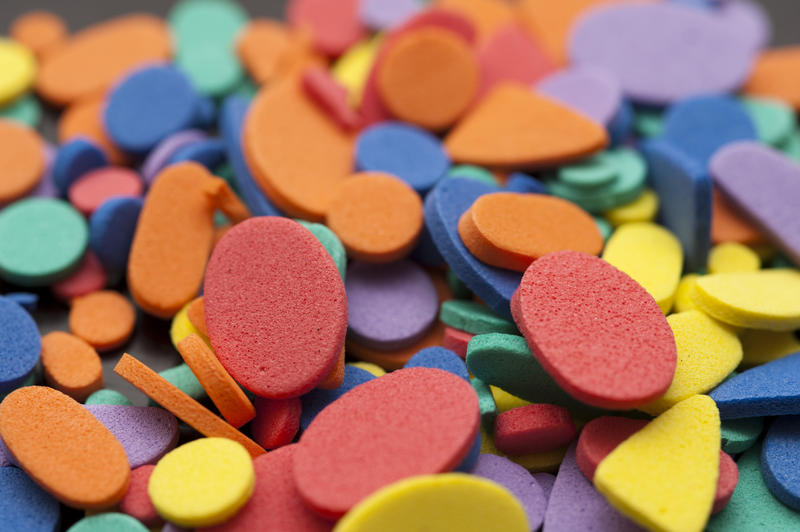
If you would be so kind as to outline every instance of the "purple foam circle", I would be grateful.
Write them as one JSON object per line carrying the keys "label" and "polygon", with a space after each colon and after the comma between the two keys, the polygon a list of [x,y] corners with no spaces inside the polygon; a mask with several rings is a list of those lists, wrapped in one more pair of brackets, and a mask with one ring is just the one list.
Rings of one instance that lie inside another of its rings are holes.
{"label": "purple foam circle", "polygon": [[767,13],[763,6],[751,0],[729,0],[719,5],[717,13],[741,39],[749,42],[753,49],[759,50],[765,47],[770,41],[772,34],[771,22]]}
{"label": "purple foam circle", "polygon": [[189,129],[172,134],[159,143],[156,147],[152,149],[142,164],[140,169],[140,173],[148,186],[151,184],[158,174],[167,164],[171,158],[177,151],[186,146],[195,142],[206,139],[207,135],[203,132],[199,130]]}
{"label": "purple foam circle", "polygon": [[491,480],[507,488],[521,504],[528,518],[529,527],[532,532],[538,530],[543,522],[547,504],[547,499],[543,490],[533,476],[523,467],[502,456],[484,453],[479,456],[476,467],[472,470],[471,474]]}
{"label": "purple foam circle", "polygon": [[364,25],[374,30],[384,30],[394,28],[405,22],[416,14],[421,11],[422,7],[421,3],[417,0],[362,0],[360,8],[360,13],[361,19]]}
{"label": "purple foam circle", "polygon": [[601,68],[585,66],[577,66],[568,68],[554,73],[540,81],[536,87],[537,91],[556,100],[605,126],[609,124],[617,114],[621,105],[623,97],[619,83],[612,74]]}

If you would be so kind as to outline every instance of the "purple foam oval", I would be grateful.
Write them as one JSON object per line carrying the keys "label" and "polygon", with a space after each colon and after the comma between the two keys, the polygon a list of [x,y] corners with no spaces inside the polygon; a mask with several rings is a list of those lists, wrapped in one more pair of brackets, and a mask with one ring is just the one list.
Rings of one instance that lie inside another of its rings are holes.
{"label": "purple foam oval", "polygon": [[150,152],[142,164],[140,169],[140,173],[148,186],[150,185],[158,174],[167,164],[170,159],[177,151],[186,146],[200,140],[204,140],[207,136],[203,131],[190,129],[178,132],[171,135],[162,141],[154,148]]}
{"label": "purple foam oval", "polygon": [[580,530],[590,530],[594,532],[638,532],[644,530],[628,518],[613,508],[585,477],[578,467],[575,457],[576,443],[573,443],[568,450],[558,472],[548,503],[544,523],[544,530],[548,532],[572,532]]}
{"label": "purple foam oval", "polygon": [[348,335],[361,345],[374,349],[393,350],[409,346],[424,336],[436,318],[439,304],[436,289],[427,273],[413,262],[404,260],[387,264],[374,264],[356,261],[351,264],[347,271],[345,283],[348,301]]}
{"label": "purple foam oval", "polygon": [[747,41],[753,49],[759,50],[763,48],[769,43],[772,33],[771,22],[763,6],[751,0],[728,0],[719,7],[717,13],[730,28],[738,34],[740,39]]}
{"label": "purple foam oval", "polygon": [[542,524],[547,504],[545,494],[534,477],[523,467],[504,457],[491,454],[480,454],[476,467],[472,470],[471,474],[492,480],[508,489],[522,505],[526,513],[531,531],[537,531]]}
{"label": "purple foam oval", "polygon": [[549,500],[556,477],[549,473],[534,473],[533,476],[536,480],[542,489],[544,493],[546,499]]}
{"label": "purple foam oval", "polygon": [[122,445],[126,453],[132,469],[147,464],[153,464],[176,446],[179,437],[178,422],[174,415],[160,407],[146,407],[119,405],[92,404],[94,405],[83,405],[113,434]]}
{"label": "purple foam oval", "polygon": [[570,56],[574,64],[605,68],[618,79],[625,95],[636,103],[664,105],[692,95],[733,92],[744,82],[749,74],[755,53],[751,43],[737,34],[735,28],[723,21],[716,13],[679,4],[669,3],[633,3],[597,8],[586,14],[574,27],[570,41]]}
{"label": "purple foam oval", "polygon": [[536,87],[537,91],[550,97],[579,112],[583,113],[604,126],[609,124],[616,115],[622,102],[622,92],[618,82],[610,73],[600,68],[578,66],[559,71],[540,81]]}
{"label": "purple foam oval", "polygon": [[361,21],[368,27],[375,30],[385,30],[397,27],[419,12],[422,8],[421,3],[417,0],[362,0],[360,10]]}
{"label": "purple foam oval", "polygon": [[754,141],[730,143],[716,152],[710,163],[710,172],[714,182],[739,210],[746,214],[796,265],[800,265],[800,217],[797,213],[797,207],[800,196],[800,166],[782,153]]}

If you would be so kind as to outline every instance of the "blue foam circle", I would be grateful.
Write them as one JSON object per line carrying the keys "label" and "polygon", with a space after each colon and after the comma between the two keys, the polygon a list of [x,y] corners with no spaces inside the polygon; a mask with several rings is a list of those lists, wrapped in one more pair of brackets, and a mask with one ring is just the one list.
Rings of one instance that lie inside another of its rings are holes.
{"label": "blue foam circle", "polygon": [[308,427],[315,417],[328,405],[343,395],[357,386],[376,378],[373,374],[361,368],[347,364],[345,367],[345,372],[343,382],[338,388],[331,390],[326,390],[317,388],[302,396],[302,411],[300,421],[300,427],[303,431]]}
{"label": "blue foam circle", "polygon": [[36,324],[31,316],[18,304],[7,298],[0,296],[0,394],[5,394],[13,390],[24,382],[34,369],[40,358],[41,348],[41,338]]}
{"label": "blue foam circle", "polygon": [[178,149],[170,158],[167,164],[169,165],[187,161],[194,161],[213,171],[226,160],[226,149],[225,144],[221,139],[213,138],[207,138],[189,144]]}
{"label": "blue foam circle", "polygon": [[469,382],[469,374],[465,362],[457,354],[450,350],[443,347],[435,346],[422,349],[410,358],[404,366],[406,368],[414,367],[435,368],[450,372],[460,377]]}
{"label": "blue foam circle", "polygon": [[91,170],[107,166],[109,162],[104,152],[97,146],[85,138],[77,137],[59,146],[52,162],[52,179],[60,195],[65,197],[72,184],[85,174]]}
{"label": "blue foam circle", "polygon": [[138,220],[143,204],[142,198],[132,197],[112,197],[101,204],[90,217],[89,228],[89,245],[109,275],[118,274],[125,271],[127,267],[128,257]]}
{"label": "blue foam circle", "polygon": [[18,468],[9,466],[0,468],[0,515],[2,519],[0,526],[3,530],[33,532],[53,532],[59,529],[60,509],[58,501],[32,481],[25,472]]}

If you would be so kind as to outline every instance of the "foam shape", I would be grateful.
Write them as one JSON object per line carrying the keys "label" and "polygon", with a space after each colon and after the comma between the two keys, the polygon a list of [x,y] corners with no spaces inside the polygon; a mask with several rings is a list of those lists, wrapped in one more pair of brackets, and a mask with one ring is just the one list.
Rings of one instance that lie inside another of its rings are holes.
{"label": "foam shape", "polygon": [[723,2],[716,6],[718,15],[722,17],[726,23],[736,31],[741,39],[746,39],[750,42],[753,49],[759,50],[763,48],[769,43],[772,33],[771,22],[768,14],[763,6],[751,0],[737,0],[732,2]]}
{"label": "foam shape", "polygon": [[670,144],[657,140],[645,142],[642,149],[648,165],[650,184],[658,196],[661,204],[660,217],[663,225],[668,229],[680,240],[684,250],[686,266],[689,270],[697,270],[705,266],[710,245],[712,194],[711,180],[703,165]]}
{"label": "foam shape", "polygon": [[588,66],[574,66],[553,73],[536,83],[536,90],[540,93],[558,101],[569,107],[586,115],[598,123],[608,127],[619,111],[623,100],[622,92],[618,81],[605,70]]}
{"label": "foam shape", "polygon": [[441,322],[435,321],[433,326],[424,337],[420,339],[417,343],[402,349],[387,351],[376,350],[359,344],[352,340],[347,340],[346,345],[346,350],[348,354],[359,360],[375,364],[387,371],[390,371],[401,368],[415,353],[424,348],[434,346],[442,346],[447,348],[453,350],[453,346],[444,345],[444,335],[446,327]]}
{"label": "foam shape", "polygon": [[365,0],[361,4],[359,13],[362,23],[368,27],[375,30],[381,30],[390,29],[400,25],[418,13],[422,9],[416,0]]}
{"label": "foam shape", "polygon": [[307,430],[309,426],[315,418],[325,408],[351,390],[358,386],[374,379],[376,377],[365,370],[357,367],[346,365],[342,384],[333,390],[315,389],[302,397],[302,412],[299,418],[299,426],[303,431]]}
{"label": "foam shape", "polygon": [[543,521],[547,503],[547,497],[534,476],[522,467],[503,457],[490,454],[481,454],[476,466],[470,474],[491,480],[503,486],[510,491],[523,506],[528,520],[529,530],[534,531],[539,529]]}
{"label": "foam shape", "polygon": [[94,348],[78,337],[61,331],[53,331],[43,336],[41,340],[41,358],[45,382],[52,387],[80,402],[84,402],[89,395],[103,387],[103,378],[101,360]]}
{"label": "foam shape", "polygon": [[299,431],[302,406],[301,398],[279,399],[269,399],[261,397],[257,397],[254,402],[256,414],[251,424],[251,431],[256,442],[267,449],[275,449],[290,444]]}
{"label": "foam shape", "polygon": [[576,462],[575,453],[576,444],[572,443],[561,464],[550,494],[544,521],[544,526],[547,531],[562,532],[590,529],[597,532],[637,532],[643,529],[613,508],[582,474]]}
{"label": "foam shape", "polygon": [[425,222],[437,247],[452,270],[473,292],[498,314],[504,317],[510,317],[508,306],[510,300],[519,283],[519,274],[487,265],[475,258],[463,244],[457,230],[458,221],[464,212],[468,210],[477,198],[485,194],[498,191],[496,187],[464,178],[443,179],[428,195],[425,201]]}
{"label": "foam shape", "polygon": [[94,392],[88,396],[84,403],[86,405],[101,404],[133,406],[133,403],[121,393],[115,390],[109,389],[101,389]]}
{"label": "foam shape", "polygon": [[[207,397],[205,390],[189,367],[184,363],[178,365],[164,370],[157,374],[166,380],[166,381],[194,399],[199,401]],[[150,406],[159,404],[151,399],[149,402]]]}
{"label": "foam shape", "polygon": [[0,61],[3,65],[5,74],[0,87],[0,105],[4,105],[15,100],[29,89],[34,81],[36,69],[36,60],[32,51],[22,44],[8,39],[1,39],[0,44]]}
{"label": "foam shape", "polygon": [[399,119],[431,130],[442,130],[453,124],[465,111],[477,93],[480,79],[479,63],[474,53],[463,40],[449,31],[435,27],[423,27],[415,30],[399,33],[378,61],[376,83],[382,101],[390,112]]}
{"label": "foam shape", "polygon": [[55,47],[64,43],[68,34],[68,30],[64,21],[57,15],[51,12],[42,10],[34,10],[20,15],[14,19],[9,29],[9,37],[25,46],[38,57],[42,57],[45,52],[52,51]]}
{"label": "foam shape", "polygon": [[748,95],[778,99],[787,103],[796,109],[800,108],[800,92],[792,82],[792,74],[800,63],[800,46],[784,46],[761,52],[755,61],[752,71],[743,89],[744,93]]}
{"label": "foam shape", "polygon": [[111,276],[120,276],[127,267],[130,249],[143,203],[142,198],[126,197],[117,197],[108,199],[94,211],[89,221],[89,247]]}
{"label": "foam shape", "polygon": [[472,377],[470,381],[478,397],[481,416],[482,428],[489,431],[493,431],[495,420],[498,414],[498,407],[489,386],[478,378]]}
{"label": "foam shape", "polygon": [[[764,234],[790,258],[796,263],[800,262],[800,240],[797,236],[797,222],[793,217],[789,217],[789,204],[787,198],[799,191],[797,183],[799,174],[795,162],[774,149],[752,142],[732,143],[720,150],[711,161],[710,170],[715,182],[737,208],[744,212]],[[762,176],[757,180],[752,180],[752,174]],[[753,174],[754,169],[758,169],[759,174]]]}
{"label": "foam shape", "polygon": [[413,249],[419,237],[423,223],[422,201],[417,193],[403,181],[389,174],[378,172],[362,172],[354,175],[337,186],[334,192],[325,215],[326,223],[342,242],[349,256],[358,260],[383,263],[395,261],[404,257]]}
{"label": "foam shape", "polygon": [[616,146],[622,145],[631,139],[634,129],[635,113],[633,105],[628,99],[623,99],[619,110],[607,127],[610,139],[611,145]]}
{"label": "foam shape", "polygon": [[165,138],[154,147],[148,154],[141,166],[140,171],[143,178],[148,185],[152,184],[155,178],[179,150],[196,142],[206,139],[207,135],[202,131],[195,129],[189,129],[171,134]]}
{"label": "foam shape", "polygon": [[764,418],[756,417],[744,418],[723,420],[721,428],[722,448],[725,452],[732,454],[738,454],[748,450],[757,442],[764,428]]}
{"label": "foam shape", "polygon": [[[569,40],[569,56],[573,63],[594,65],[605,68],[618,78],[624,92],[633,102],[662,105],[700,94],[732,92],[743,84],[749,73],[754,51],[748,39],[741,39],[736,31],[712,13],[673,3],[649,3],[642,5],[613,5],[592,11],[575,24]],[[680,32],[694,31],[699,37],[691,42],[678,37]],[[714,69],[705,68],[709,61],[716,65]],[[654,71],[650,66],[657,63],[662,67]],[[663,55],[663,50],[671,50],[668,58]]]}
{"label": "foam shape", "polygon": [[552,491],[553,486],[555,482],[556,478],[553,474],[547,473],[541,472],[543,473],[533,473],[532,475],[543,491],[545,498],[546,502],[549,501],[550,495]]}
{"label": "foam shape", "polygon": [[484,305],[471,301],[457,300],[453,299],[442,303],[439,315],[439,319],[450,327],[464,331],[472,335],[490,333],[519,334],[515,325],[499,316]]}
{"label": "foam shape", "polygon": [[720,467],[716,493],[712,510],[712,515],[721,512],[729,503],[738,483],[738,468],[732,457],[723,451],[720,451]]}
{"label": "foam shape", "polygon": [[[571,251],[550,254],[536,261],[528,268],[512,301],[511,308],[515,321],[535,356],[556,382],[574,397],[590,405],[607,408],[625,409],[641,406],[662,395],[668,388],[675,370],[676,350],[672,333],[658,305],[636,281],[599,258]],[[604,302],[596,307],[598,300]]]}
{"label": "foam shape", "polygon": [[[442,347],[429,347],[421,350],[407,361],[404,368],[415,367],[421,367],[442,369],[460,377],[469,382],[469,374],[463,360],[454,352]],[[494,401],[489,393],[492,405]],[[481,399],[480,394],[476,388],[476,393],[479,393],[479,400]],[[489,388],[486,388],[487,393]],[[482,413],[484,408],[481,408]]]}
{"label": "foam shape", "polygon": [[387,373],[382,367],[381,367],[374,363],[359,361],[347,363],[347,365],[359,368],[364,370],[370,373],[376,377],[379,377]]}
{"label": "foam shape", "polygon": [[191,143],[177,150],[170,159],[168,164],[174,164],[186,161],[193,161],[203,165],[210,171],[213,171],[226,160],[226,147],[223,141],[217,138],[208,138]]}
{"label": "foam shape", "polygon": [[627,204],[616,207],[603,213],[604,218],[614,227],[617,227],[627,223],[644,222],[652,222],[655,218],[659,208],[659,201],[658,197],[652,189],[645,188],[638,198]]}
{"label": "foam shape", "polygon": [[377,349],[390,350],[405,348],[417,343],[430,329],[436,318],[438,299],[434,285],[427,273],[413,262],[403,260],[392,263],[379,265],[355,261],[350,264],[345,283],[348,301],[348,324],[350,337],[359,344]]}
{"label": "foam shape", "polygon": [[[294,477],[303,500],[322,516],[339,517],[373,491],[398,480],[416,475],[445,472],[457,466],[468,454],[478,431],[480,420],[477,396],[468,382],[446,371],[427,368],[410,368],[400,370],[355,387],[319,413],[303,434],[294,461]],[[361,479],[357,484],[334,473],[355,456],[359,457]],[[415,445],[421,436],[429,443],[425,455],[419,455]],[[391,455],[382,454],[387,448],[396,449]],[[407,452],[416,456],[413,461],[405,459]],[[449,390],[446,398],[442,396],[442,390]],[[429,407],[434,403],[439,406],[435,410]]]}
{"label": "foam shape", "polygon": [[490,385],[490,390],[497,404],[498,412],[503,412],[517,407],[526,406],[532,404],[531,402],[515,396],[496,386]]}
{"label": "foam shape", "polygon": [[127,342],[133,331],[136,319],[134,306],[123,295],[111,290],[102,290],[72,299],[69,315],[69,326],[72,333],[85,341],[94,348],[101,351],[105,351],[117,348]]}
{"label": "foam shape", "polygon": [[800,342],[793,331],[769,331],[753,329],[746,329],[739,334],[743,352],[742,364],[749,367],[766,363],[800,351]]}
{"label": "foam shape", "polygon": [[[713,503],[719,472],[720,423],[719,414],[713,400],[707,396],[696,395],[677,404],[619,445],[599,464],[594,477],[594,485],[615,507],[642,525],[661,530],[700,531],[704,529]],[[684,495],[688,492],[694,494],[690,499]]]}
{"label": "foam shape", "polygon": [[90,515],[83,518],[78,521],[69,528],[66,532],[100,532],[106,530],[113,530],[121,532],[144,532],[148,530],[140,521],[130,516],[123,513],[113,512],[107,512],[94,515]]}
{"label": "foam shape", "polygon": [[592,482],[598,465],[619,445],[648,424],[648,420],[609,416],[602,416],[592,420],[582,428],[575,452],[575,461],[586,479]]}
{"label": "foam shape", "polygon": [[0,320],[3,324],[0,334],[0,394],[4,394],[13,390],[23,383],[33,371],[40,358],[40,354],[42,347],[41,339],[36,324],[31,316],[20,306],[8,298],[0,296]]}
{"label": "foam shape", "polygon": [[381,122],[361,131],[356,141],[356,166],[360,171],[385,172],[400,178],[423,196],[445,175],[450,165],[450,160],[437,138],[421,128],[399,122]]}
{"label": "foam shape", "polygon": [[136,172],[127,168],[110,166],[89,171],[73,182],[68,191],[68,199],[76,209],[86,216],[90,216],[98,207],[111,197],[120,196],[126,196],[137,197],[142,195],[143,185],[141,178]]}
{"label": "foam shape", "polygon": [[538,194],[524,194],[502,192],[483,195],[461,216],[458,226],[458,232],[466,247],[479,259],[494,266],[523,272],[533,261],[549,253],[568,249],[591,254],[599,253],[603,245],[603,238],[590,215],[570,202],[555,197]]}
{"label": "foam shape", "polygon": [[255,417],[255,408],[243,391],[236,382],[226,371],[211,349],[201,337],[195,334],[191,334],[179,342],[177,346],[182,358],[192,371],[224,418],[237,429]]}
{"label": "foam shape", "polygon": [[107,280],[107,275],[102,265],[92,251],[88,250],[85,254],[79,268],[68,277],[57,282],[51,285],[51,290],[55,296],[67,302],[74,298],[105,288]]}
{"label": "foam shape", "polygon": [[384,530],[388,532],[397,532],[437,523],[467,532],[476,532],[496,528],[512,532],[526,532],[530,530],[524,509],[511,492],[492,481],[459,473],[440,475],[423,475],[399,481],[373,493],[338,522],[334,530],[338,532],[365,532],[369,530]]}
{"label": "foam shape", "polygon": [[128,156],[113,143],[106,132],[103,122],[103,117],[106,101],[104,96],[99,95],[80,100],[70,105],[61,115],[58,124],[58,139],[62,144],[78,138],[85,138],[101,149],[105,153],[112,164],[120,165],[129,163]]}
{"label": "foam shape", "polygon": [[266,452],[261,447],[221,419],[173,384],[131,356],[125,353],[115,367],[114,371],[159,404],[196,430],[208,438],[227,438],[241,444],[254,457]]}
{"label": "foam shape", "polygon": [[[42,139],[33,129],[4,119],[0,119],[0,159],[5,167],[3,183],[0,187],[0,204],[4,204],[22,197],[36,188],[43,176],[46,162]],[[2,40],[0,40],[0,49],[2,49]]]}
{"label": "foam shape", "polygon": [[675,292],[673,307],[673,312],[683,312],[691,310],[698,310],[698,308],[693,302],[691,298],[691,293],[694,289],[695,284],[700,275],[692,273],[684,275],[681,279]]}
{"label": "foam shape", "polygon": [[119,508],[122,512],[135,518],[142,523],[155,528],[163,523],[147,493],[147,488],[151,474],[155,466],[151,464],[147,464],[137,467],[131,471],[131,482],[125,495],[119,504]]}
{"label": "foam shape", "polygon": [[53,180],[61,195],[66,196],[71,186],[79,179],[89,171],[107,166],[109,162],[107,157],[103,150],[89,139],[82,137],[77,137],[61,145],[58,149],[52,164],[52,174]]}
{"label": "foam shape", "polygon": [[319,241],[324,247],[334,261],[343,280],[346,278],[347,262],[346,252],[344,247],[336,234],[323,224],[307,222],[300,220],[295,220],[309,230]]}
{"label": "foam shape", "polygon": [[791,509],[783,504],[771,494],[762,476],[762,467],[760,459],[762,448],[758,445],[745,452],[740,458],[737,463],[739,475],[737,487],[726,509],[710,519],[707,528],[710,532],[719,532],[736,527],[746,530],[757,530],[766,525],[777,530],[792,530],[800,525],[800,514]]}
{"label": "foam shape", "polygon": [[[207,330],[205,322],[205,316],[204,305],[202,295],[189,303],[186,309],[186,316],[189,320],[191,324],[197,331],[197,336],[207,343]],[[181,340],[192,334],[192,332],[181,339]]]}
{"label": "foam shape", "polygon": [[435,4],[440,8],[460,14],[473,24],[479,40],[486,40],[510,25],[514,23],[514,13],[510,6],[499,4],[490,0],[437,0]]}
{"label": "foam shape", "polygon": [[800,273],[787,269],[771,269],[742,273],[723,273],[704,276],[698,279],[691,294],[692,301],[702,310],[716,319],[738,327],[779,331],[787,331],[800,328],[800,308],[797,297],[800,292]]}
{"label": "foam shape", "polygon": [[[212,181],[206,182],[204,186],[204,192],[211,198],[213,206],[223,215],[230,225],[236,224],[251,217],[249,210],[229,185],[225,179],[215,177]],[[223,224],[222,235],[227,230]],[[215,228],[215,235],[217,235],[217,228]],[[213,242],[216,244],[217,239]]]}
{"label": "foam shape", "polygon": [[669,108],[664,115],[661,133],[659,139],[670,144],[705,167],[718,149],[736,141],[756,140],[757,136],[756,128],[745,107],[741,102],[729,96],[698,96],[682,100]]}
{"label": "foam shape", "polygon": [[359,3],[353,0],[348,0],[333,6],[323,0],[292,0],[287,7],[287,19],[292,26],[311,30],[314,48],[328,56],[338,56],[366,35],[366,29],[362,24],[359,15]]}
{"label": "foam shape", "polygon": [[547,452],[564,446],[574,439],[576,435],[576,430],[569,411],[562,407],[545,404],[533,404],[515,408],[501,413],[496,418],[494,429],[494,441],[497,449],[504,453],[512,455],[518,455]]}
{"label": "foam shape", "polygon": [[223,438],[203,438],[183,445],[167,454],[158,463],[152,473],[148,485],[148,493],[158,513],[167,520],[179,525],[189,527],[211,526],[224,522],[236,514],[240,508],[246,504],[254,490],[254,471],[251,458],[242,444]]}
{"label": "foam shape", "polygon": [[[540,166],[561,163],[586,156],[605,147],[608,142],[607,132],[600,125],[556,101],[518,85],[502,83],[498,85],[453,128],[445,139],[445,146],[454,161],[489,166]],[[560,127],[557,136],[548,124],[559,123]]]}
{"label": "foam shape", "polygon": [[0,118],[12,121],[34,128],[38,126],[41,121],[42,110],[40,102],[30,93],[27,93],[9,104],[0,109]]}
{"label": "foam shape", "polygon": [[105,126],[112,141],[122,149],[133,154],[145,154],[172,134],[189,128],[197,123],[200,98],[188,77],[175,67],[163,65],[155,65],[134,71],[121,80],[110,93],[104,115]]}
{"label": "foam shape", "polygon": [[123,447],[109,431],[77,402],[62,393],[47,387],[29,386],[13,391],[0,404],[0,435],[10,456],[38,484],[62,502],[73,507],[85,509],[100,509],[113,505],[123,497],[129,482],[129,466]]}
{"label": "foam shape", "polygon": [[36,310],[38,304],[39,298],[38,294],[29,292],[8,292],[2,295],[7,299],[12,301],[20,306],[31,314]]}
{"label": "foam shape", "polygon": [[481,431],[481,453],[494,454],[504,456],[513,462],[523,467],[532,473],[541,472],[555,472],[564,459],[568,447],[563,447],[550,451],[542,453],[534,453],[522,455],[505,455],[496,448],[492,437],[488,431],[482,428]]}
{"label": "foam shape", "polygon": [[743,98],[741,102],[752,121],[757,133],[758,138],[762,143],[779,148],[789,140],[796,126],[796,119],[793,108],[779,100],[760,98]]}
{"label": "foam shape", "polygon": [[256,182],[247,165],[242,145],[242,132],[246,114],[249,107],[249,101],[244,97],[233,95],[224,100],[220,109],[218,120],[218,128],[226,147],[227,157],[233,171],[233,175],[237,190],[240,191],[242,199],[254,216],[277,215],[281,214],[265,195]]}
{"label": "foam shape", "polygon": [[[360,107],[367,80],[370,75],[383,40],[382,35],[364,39],[351,47],[343,54],[337,60],[331,67],[331,74],[336,81],[347,89],[347,101],[349,105],[360,112]],[[401,7],[402,2],[390,2],[392,6]],[[362,2],[362,9],[367,8],[368,2]],[[391,14],[391,7],[383,11]],[[373,2],[383,0],[369,0]]]}
{"label": "foam shape", "polygon": [[761,260],[757,253],[745,245],[734,242],[728,242],[714,246],[711,250],[708,259],[708,274],[725,273],[732,273],[755,272],[759,270],[761,266]]}
{"label": "foam shape", "polygon": [[51,531],[57,531],[60,517],[60,510],[58,501],[51,496],[39,486],[21,470],[14,467],[0,467],[0,510],[4,517],[4,526],[10,530]]}
{"label": "foam shape", "polygon": [[480,181],[490,185],[496,186],[501,185],[493,173],[483,167],[471,165],[458,165],[450,168],[445,175],[445,177],[461,177]]}
{"label": "foam shape", "polygon": [[796,416],[782,416],[773,421],[764,439],[761,455],[761,463],[764,480],[771,493],[784,504],[796,511],[800,508],[800,482],[791,464],[796,459],[798,452],[797,439],[800,434],[800,418]]}
{"label": "foam shape", "polygon": [[521,172],[513,172],[508,178],[505,187],[507,191],[514,192],[523,193],[544,194],[548,193],[546,186],[537,179]]}
{"label": "foam shape", "polygon": [[346,130],[352,130],[358,128],[361,122],[360,115],[348,103],[348,90],[334,78],[327,68],[321,67],[311,67],[304,72],[301,79],[302,87],[306,94],[310,98],[322,109],[341,127]]}
{"label": "foam shape", "polygon": [[[213,183],[215,178],[201,165],[186,162],[167,167],[154,182],[145,200],[136,228],[129,256],[127,277],[131,293],[138,306],[149,313],[162,318],[171,317],[184,305],[195,297],[201,286],[207,259],[211,251],[213,232],[213,220],[214,202],[204,189]],[[161,257],[170,257],[166,263]]]}
{"label": "foam shape", "polygon": [[[667,230],[655,224],[647,222],[625,224],[617,228],[605,245],[602,255],[604,260],[630,276],[652,295],[664,314],[668,313],[672,306],[675,293],[677,289],[683,265],[683,254],[680,243],[676,237]],[[651,265],[658,263],[660,268],[654,269]]]}
{"label": "foam shape", "polygon": [[[292,82],[271,87],[259,93],[253,101],[244,124],[242,143],[248,165],[258,184],[276,206],[289,215],[313,221],[320,221],[327,210],[337,185],[351,174],[353,163],[352,135],[345,133]],[[309,141],[315,146],[313,155],[308,152]],[[296,145],[296,150],[287,148]]]}
{"label": "foam shape", "polygon": [[537,41],[533,40],[521,26],[514,24],[508,24],[498,29],[481,42],[477,51],[477,55],[481,73],[480,85],[477,97],[479,99],[500,82],[511,81],[529,85],[534,83],[544,78],[554,71],[555,67],[546,53]]}
{"label": "foam shape", "polygon": [[[276,20],[265,18],[256,18],[249,21],[240,31],[235,43],[236,53],[240,61],[249,74],[251,79],[257,83],[265,83],[275,78],[281,61],[285,61],[288,55],[287,50],[290,46],[291,38],[288,27],[283,23]],[[303,41],[309,38],[308,32],[303,32]]]}
{"label": "foam shape", "polygon": [[449,327],[445,327],[441,342],[441,346],[456,353],[461,359],[466,359],[466,355],[468,344],[474,335],[470,333]]}
{"label": "foam shape", "polygon": [[338,388],[342,383],[344,378],[345,366],[345,348],[343,348],[338,358],[334,367],[328,375],[318,386],[318,388],[328,390]]}

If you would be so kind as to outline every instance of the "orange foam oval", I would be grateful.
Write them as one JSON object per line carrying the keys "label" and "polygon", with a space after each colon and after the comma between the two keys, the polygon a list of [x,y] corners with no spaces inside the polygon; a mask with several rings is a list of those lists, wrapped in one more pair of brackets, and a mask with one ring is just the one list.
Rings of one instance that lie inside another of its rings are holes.
{"label": "orange foam oval", "polygon": [[711,241],[715,244],[727,242],[736,242],[747,245],[763,244],[765,239],[758,229],[733,206],[715,186],[713,193],[711,232]]}
{"label": "orange foam oval", "polygon": [[65,42],[68,36],[67,26],[59,16],[51,12],[40,10],[36,10],[24,14],[15,19],[10,27],[9,34],[13,39],[29,48],[40,59],[46,54],[54,50]]}
{"label": "orange foam oval", "polygon": [[192,301],[187,308],[187,316],[190,322],[200,333],[202,335],[207,338],[208,336],[205,319],[204,305],[202,295]]}
{"label": "orange foam oval", "polygon": [[800,110],[800,86],[797,82],[797,73],[800,69],[800,45],[796,45],[766,50],[762,52],[756,61],[750,76],[743,89],[746,94],[756,96],[775,98],[785,101],[797,110]]}
{"label": "orange foam oval", "polygon": [[28,127],[8,120],[0,119],[0,167],[2,174],[0,181],[0,205],[22,197],[35,188],[40,180],[45,168],[43,141],[36,131]]}
{"label": "orange foam oval", "polygon": [[50,386],[80,402],[84,402],[90,394],[103,387],[103,377],[101,359],[93,347],[79,337],[60,331],[54,331],[42,336],[42,344],[41,359],[45,382]]}
{"label": "orange foam oval", "polygon": [[102,290],[72,299],[69,315],[69,324],[71,332],[99,351],[111,350],[124,344],[130,337],[133,331],[135,323],[135,309],[128,299],[117,292],[110,290]]}

